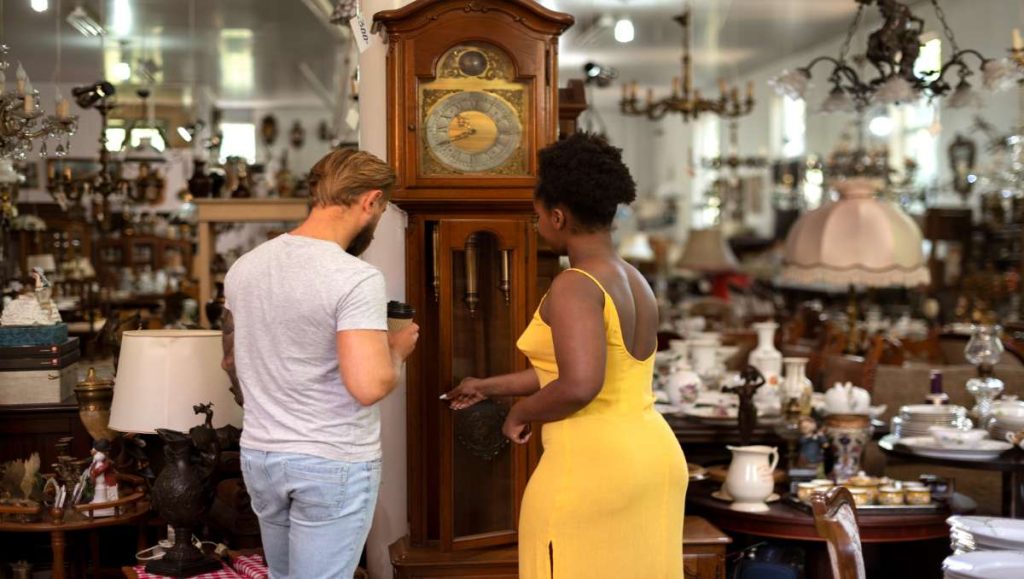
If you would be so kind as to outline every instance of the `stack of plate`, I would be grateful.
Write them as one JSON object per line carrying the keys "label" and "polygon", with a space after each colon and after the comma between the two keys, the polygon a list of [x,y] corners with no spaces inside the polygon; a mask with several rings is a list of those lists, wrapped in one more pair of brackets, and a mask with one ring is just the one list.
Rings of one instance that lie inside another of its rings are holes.
{"label": "stack of plate", "polygon": [[1024,520],[996,517],[974,516],[961,516],[957,515],[948,518],[946,522],[950,527],[951,546],[956,554],[977,551],[1024,551]]}
{"label": "stack of plate", "polygon": [[956,555],[946,558],[943,562],[943,579],[1019,579],[1024,576],[1024,551],[979,551]]}
{"label": "stack of plate", "polygon": [[962,406],[921,404],[919,405],[909,405],[901,407],[899,415],[892,418],[892,431],[898,438],[911,437],[921,437],[930,436],[929,428],[936,425],[960,428],[966,430],[972,427],[971,421],[966,418],[966,409]]}
{"label": "stack of plate", "polygon": [[1015,433],[1024,430],[1024,402],[1014,400],[1008,401],[998,401],[994,406],[992,417],[988,423],[987,428],[992,438],[999,440],[1006,440],[1007,433]]}

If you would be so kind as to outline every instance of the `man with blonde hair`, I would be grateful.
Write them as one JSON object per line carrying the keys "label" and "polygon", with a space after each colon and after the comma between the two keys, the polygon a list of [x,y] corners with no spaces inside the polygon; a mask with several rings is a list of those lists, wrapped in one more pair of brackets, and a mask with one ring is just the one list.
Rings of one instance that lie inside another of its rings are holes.
{"label": "man with blonde hair", "polygon": [[227,305],[224,322],[224,367],[231,377],[234,391],[245,409],[241,444],[243,475],[257,515],[271,578],[352,578],[368,533],[380,483],[381,461],[379,412],[375,404],[394,389],[401,363],[412,353],[419,334],[415,324],[395,333],[387,332],[385,282],[380,271],[357,257],[369,246],[396,180],[393,170],[377,157],[362,151],[342,150],[330,152],[314,166],[309,177],[313,206],[307,220],[293,231],[268,241],[241,257],[228,272],[225,282]]}

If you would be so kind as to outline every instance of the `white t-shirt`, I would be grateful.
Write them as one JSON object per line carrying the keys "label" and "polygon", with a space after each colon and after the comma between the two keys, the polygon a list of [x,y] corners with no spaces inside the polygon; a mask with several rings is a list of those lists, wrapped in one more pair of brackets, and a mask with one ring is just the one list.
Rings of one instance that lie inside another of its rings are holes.
{"label": "white t-shirt", "polygon": [[225,279],[226,304],[233,316],[235,328],[234,345],[236,367],[244,398],[244,416],[241,446],[255,450],[306,454],[334,460],[361,462],[380,458],[380,423],[377,405],[366,407],[353,398],[344,385],[339,370],[336,332],[348,330],[387,330],[387,302],[384,277],[377,268],[349,254],[333,242],[306,237],[284,234],[243,255],[231,268]]}

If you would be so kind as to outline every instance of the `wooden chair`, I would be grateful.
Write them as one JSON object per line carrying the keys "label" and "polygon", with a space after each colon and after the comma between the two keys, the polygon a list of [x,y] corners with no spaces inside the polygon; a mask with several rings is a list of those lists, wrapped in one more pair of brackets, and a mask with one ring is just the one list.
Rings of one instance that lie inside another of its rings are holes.
{"label": "wooden chair", "polygon": [[864,356],[843,355],[827,353],[822,357],[821,380],[821,390],[828,390],[837,382],[842,383],[849,382],[870,392],[874,391],[875,378],[880,359],[887,343],[883,336],[877,336],[872,339],[869,347]]}
{"label": "wooden chair", "polygon": [[851,493],[845,487],[836,487],[825,493],[813,494],[811,500],[816,529],[818,533],[826,542],[832,567],[833,579],[867,579],[863,558],[863,554],[856,514],[856,508]]}

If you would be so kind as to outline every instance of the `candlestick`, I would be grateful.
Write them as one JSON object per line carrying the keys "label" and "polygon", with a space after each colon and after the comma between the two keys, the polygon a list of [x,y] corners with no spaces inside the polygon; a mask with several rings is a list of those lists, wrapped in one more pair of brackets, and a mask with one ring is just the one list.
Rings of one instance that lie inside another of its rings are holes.
{"label": "candlestick", "polygon": [[673,96],[678,98],[680,93],[681,79],[678,77],[673,77]]}
{"label": "candlestick", "polygon": [[652,102],[653,104],[654,96],[653,89],[648,87],[647,92],[647,103],[649,106]]}
{"label": "candlestick", "polygon": [[35,103],[35,93],[30,81],[26,81],[24,89],[24,112],[29,113],[33,112]]}
{"label": "candlestick", "polygon": [[56,105],[56,117],[63,119],[68,117],[70,112],[69,107],[69,102],[64,98],[62,94],[58,92],[57,96]]}
{"label": "candlestick", "polygon": [[28,76],[20,62],[19,61],[18,67],[16,73],[16,89],[19,96],[23,96],[25,93],[25,87],[28,80]]}
{"label": "candlestick", "polygon": [[633,81],[631,87],[631,99],[635,101],[637,94],[638,83],[635,81]]}
{"label": "candlestick", "polygon": [[753,100],[754,90],[754,82],[752,81],[748,81],[747,86],[747,100]]}
{"label": "candlestick", "polygon": [[727,85],[723,78],[718,80],[719,89],[720,93],[724,96],[727,94],[728,90]]}
{"label": "candlestick", "polygon": [[1019,28],[1014,28],[1012,32],[1012,46],[1015,51],[1024,50],[1024,37],[1023,39]]}
{"label": "candlestick", "polygon": [[5,75],[1,70],[0,73],[0,92],[6,91],[5,90],[6,77]]}

